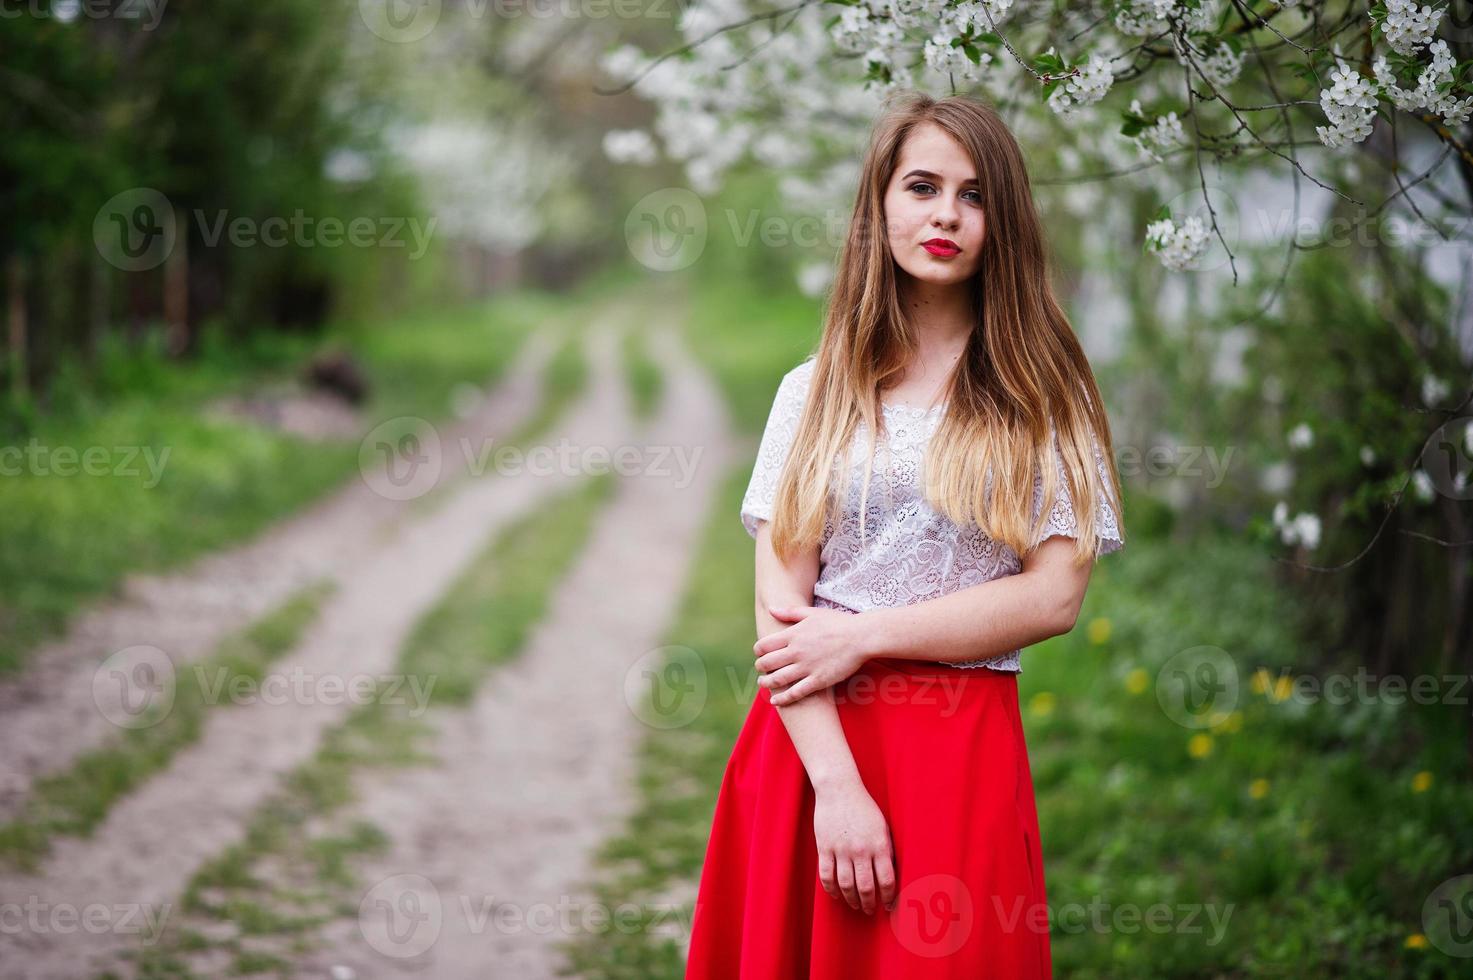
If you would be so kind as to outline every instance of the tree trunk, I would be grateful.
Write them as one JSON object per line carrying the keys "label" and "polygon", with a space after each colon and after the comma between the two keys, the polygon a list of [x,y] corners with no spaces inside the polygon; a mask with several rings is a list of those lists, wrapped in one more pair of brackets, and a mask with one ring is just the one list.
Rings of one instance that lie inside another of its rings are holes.
{"label": "tree trunk", "polygon": [[23,401],[29,392],[27,341],[27,308],[25,292],[25,260],[17,251],[6,258],[5,271],[7,302],[7,342],[9,361],[11,391],[16,401]]}
{"label": "tree trunk", "polygon": [[177,210],[175,217],[176,228],[180,229],[174,248],[165,261],[163,306],[164,317],[167,328],[167,345],[170,353],[177,356],[187,350],[190,339],[188,319],[189,267],[187,216],[182,210]]}

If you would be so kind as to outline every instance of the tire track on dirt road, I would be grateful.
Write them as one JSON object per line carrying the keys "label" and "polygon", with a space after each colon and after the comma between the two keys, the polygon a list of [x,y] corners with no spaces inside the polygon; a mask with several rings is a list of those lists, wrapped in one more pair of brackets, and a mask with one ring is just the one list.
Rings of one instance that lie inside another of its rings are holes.
{"label": "tire track on dirt road", "polygon": [[[645,692],[639,671],[658,662],[658,649],[676,615],[691,562],[732,451],[723,396],[670,327],[662,327],[649,348],[663,369],[667,389],[660,412],[640,435],[646,446],[700,448],[690,485],[644,475],[623,477],[576,566],[558,588],[548,612],[517,659],[491,672],[470,708],[432,713],[434,766],[364,774],[352,815],[385,831],[392,843],[387,854],[365,860],[361,879],[368,887],[354,899],[364,913],[332,923],[323,933],[324,946],[301,961],[300,976],[376,978],[390,976],[526,980],[556,977],[564,958],[558,946],[570,937],[567,925],[534,925],[541,913],[563,914],[592,898],[593,854],[634,810],[637,751],[644,730],[627,697]],[[426,920],[380,921],[415,905],[439,911]],[[523,927],[504,928],[509,910]]]}
{"label": "tire track on dirt road", "polygon": [[[0,901],[37,900],[52,908],[141,908],[159,913],[171,906],[200,865],[240,839],[255,806],[272,792],[280,777],[313,756],[324,730],[344,719],[354,706],[340,698],[293,698],[283,702],[222,705],[208,713],[204,735],[135,793],[119,801],[91,839],[60,838],[39,874],[0,877]],[[337,588],[296,649],[275,663],[274,675],[337,679],[381,675],[393,670],[399,648],[412,627],[500,529],[531,510],[540,501],[587,478],[581,472],[556,470],[508,477],[493,475],[458,482],[432,512],[398,522],[388,540],[341,572]],[[19,933],[0,933],[0,977],[76,977],[116,966],[119,951],[138,937],[112,930],[63,932],[53,926]],[[605,319],[589,326],[586,340],[590,363],[589,388],[539,445],[563,436],[580,445],[614,445],[626,433],[628,408],[622,383],[617,328]]]}
{"label": "tire track on dirt road", "polygon": [[[414,500],[396,501],[374,491],[365,478],[356,476],[332,496],[279,523],[250,542],[205,557],[175,572],[129,578],[123,599],[106,602],[78,617],[63,637],[40,648],[20,675],[0,680],[0,743],[6,755],[0,762],[0,824],[17,816],[34,780],[66,769],[79,755],[116,737],[119,729],[107,719],[121,716],[122,686],[93,685],[98,666],[111,655],[143,645],[164,651],[178,669],[207,657],[223,639],[243,629],[315,581],[350,572],[381,546],[385,534],[412,514]],[[534,332],[474,416],[441,429],[446,439],[508,435],[532,416],[541,401],[543,371],[560,344],[557,330]],[[126,673],[135,661],[110,663]]]}

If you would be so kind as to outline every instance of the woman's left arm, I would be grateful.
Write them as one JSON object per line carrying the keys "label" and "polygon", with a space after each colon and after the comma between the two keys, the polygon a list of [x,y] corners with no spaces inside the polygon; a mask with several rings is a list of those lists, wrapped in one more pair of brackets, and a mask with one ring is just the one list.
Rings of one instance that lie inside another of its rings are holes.
{"label": "woman's left arm", "polygon": [[1073,564],[1074,540],[1063,535],[1047,538],[1022,561],[1022,571],[918,603],[863,612],[867,634],[872,637],[868,656],[951,662],[985,659],[998,656],[1073,630],[1093,569],[1093,560],[1080,567]]}
{"label": "woman's left arm", "polygon": [[776,685],[765,676],[758,681],[767,687],[793,685],[771,696],[774,704],[790,703],[847,678],[865,659],[888,658],[949,662],[988,659],[1068,632],[1074,628],[1094,564],[1074,565],[1075,541],[1058,534],[1046,539],[1023,560],[1020,572],[913,604],[874,609],[857,614],[805,607],[772,610],[776,617],[795,624],[763,639],[754,649],[760,674],[783,670]]}

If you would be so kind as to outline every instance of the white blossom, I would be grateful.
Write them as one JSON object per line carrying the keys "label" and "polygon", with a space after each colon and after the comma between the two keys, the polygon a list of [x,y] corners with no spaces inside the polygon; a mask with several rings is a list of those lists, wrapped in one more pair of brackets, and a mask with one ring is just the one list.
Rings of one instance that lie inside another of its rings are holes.
{"label": "white blossom", "polygon": [[1420,392],[1423,403],[1429,407],[1434,407],[1444,399],[1451,392],[1451,386],[1449,382],[1429,373],[1422,378]]}
{"label": "white blossom", "polygon": [[1370,134],[1377,100],[1371,82],[1343,61],[1337,61],[1337,68],[1331,72],[1333,86],[1320,92],[1320,102],[1330,126],[1316,126],[1316,132],[1322,143],[1333,148],[1362,141]]}
{"label": "white blossom", "polygon": [[[1163,152],[1187,144],[1187,137],[1175,111],[1171,111],[1164,116],[1157,116],[1151,125],[1131,138],[1143,157],[1159,162],[1164,160]],[[1138,99],[1132,101],[1130,105],[1131,114],[1144,117],[1144,112]]]}
{"label": "white blossom", "polygon": [[1376,462],[1376,454],[1370,445],[1363,445],[1359,451],[1359,457],[1363,466],[1370,467]]}
{"label": "white blossom", "polygon": [[1304,449],[1312,446],[1314,439],[1313,431],[1307,423],[1301,422],[1288,433],[1287,440],[1289,447],[1293,449]]}
{"label": "white blossom", "polygon": [[603,147],[605,153],[612,161],[624,163],[653,164],[657,158],[657,152],[653,141],[647,131],[636,129],[630,130],[610,130],[604,134]]}
{"label": "white blossom", "polygon": [[1236,80],[1241,72],[1245,54],[1235,51],[1225,42],[1216,46],[1212,53],[1204,58],[1197,58],[1196,63],[1204,77],[1215,86],[1221,88],[1229,85]]}
{"label": "white blossom", "polygon": [[1424,470],[1418,469],[1412,473],[1411,484],[1415,498],[1420,502],[1426,503],[1432,501],[1434,494],[1434,485],[1429,475]]}
{"label": "white blossom", "polygon": [[629,81],[638,75],[649,63],[648,57],[638,48],[631,44],[624,44],[600,56],[599,65],[608,75],[622,83]]}
{"label": "white blossom", "polygon": [[798,285],[803,294],[810,297],[819,297],[832,281],[834,269],[830,263],[824,262],[813,262],[804,265],[799,269],[796,276]]}
{"label": "white blossom", "polygon": [[1273,525],[1279,531],[1280,539],[1287,545],[1301,544],[1311,551],[1318,546],[1321,538],[1321,523],[1318,515],[1308,512],[1300,512],[1289,520],[1287,504],[1281,500],[1275,504],[1272,516]]}
{"label": "white blossom", "polygon": [[1050,108],[1065,119],[1073,116],[1081,106],[1097,104],[1109,90],[1115,78],[1110,66],[1110,60],[1094,52],[1076,75],[1061,82],[1051,93],[1047,101]]}
{"label": "white blossom", "polygon": [[1171,218],[1160,219],[1148,225],[1146,229],[1146,241],[1149,249],[1157,254],[1163,265],[1175,271],[1186,269],[1205,250],[1208,240],[1208,233],[1201,219],[1195,215],[1188,215],[1179,227]]}
{"label": "white blossom", "polygon": [[973,81],[979,77],[980,69],[991,63],[992,55],[988,52],[979,52],[979,63],[974,63],[960,47],[951,47],[949,37],[945,34],[936,34],[926,41],[923,51],[923,55],[928,66],[942,76],[952,75],[964,80]]}
{"label": "white blossom", "polygon": [[1396,51],[1402,54],[1413,54],[1434,37],[1443,11],[1427,5],[1420,6],[1406,0],[1386,0],[1386,14],[1383,26],[1387,43]]}

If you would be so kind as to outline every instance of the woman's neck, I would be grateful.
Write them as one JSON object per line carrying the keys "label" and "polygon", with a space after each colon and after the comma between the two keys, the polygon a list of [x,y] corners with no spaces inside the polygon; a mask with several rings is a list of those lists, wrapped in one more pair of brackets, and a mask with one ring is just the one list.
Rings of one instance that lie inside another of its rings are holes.
{"label": "woman's neck", "polygon": [[952,362],[964,350],[975,325],[969,284],[934,284],[908,277],[902,284],[900,303],[915,332],[918,359],[927,364]]}

